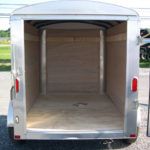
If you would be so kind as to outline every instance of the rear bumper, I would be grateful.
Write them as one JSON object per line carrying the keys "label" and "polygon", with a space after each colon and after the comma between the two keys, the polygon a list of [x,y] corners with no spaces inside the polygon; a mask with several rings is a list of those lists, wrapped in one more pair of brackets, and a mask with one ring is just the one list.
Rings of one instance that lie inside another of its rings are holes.
{"label": "rear bumper", "polygon": [[62,131],[58,132],[52,131],[47,131],[43,129],[44,130],[32,129],[27,129],[26,133],[23,138],[22,136],[21,139],[36,140],[81,140],[104,139],[128,139],[131,137],[126,136],[123,131],[114,131],[101,131],[81,132],[83,131],[77,132],[67,132]]}

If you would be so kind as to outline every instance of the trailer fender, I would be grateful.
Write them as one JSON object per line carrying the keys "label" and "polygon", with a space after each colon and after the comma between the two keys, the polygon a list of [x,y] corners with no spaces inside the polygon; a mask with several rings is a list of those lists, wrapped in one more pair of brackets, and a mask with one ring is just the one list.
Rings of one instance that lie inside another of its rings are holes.
{"label": "trailer fender", "polygon": [[13,114],[13,105],[11,100],[9,103],[9,104],[7,116],[7,127],[14,127],[14,123]]}

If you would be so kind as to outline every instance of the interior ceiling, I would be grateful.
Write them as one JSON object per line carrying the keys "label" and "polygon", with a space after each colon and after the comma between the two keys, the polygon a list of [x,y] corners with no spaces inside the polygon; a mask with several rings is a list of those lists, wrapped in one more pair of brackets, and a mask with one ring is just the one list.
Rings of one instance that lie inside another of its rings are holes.
{"label": "interior ceiling", "polygon": [[102,21],[90,20],[83,20],[85,21],[79,20],[28,20],[27,22],[31,24],[38,29],[46,27],[52,25],[62,23],[84,23],[94,25],[102,28],[107,29],[121,23],[121,21],[104,21],[100,20]]}

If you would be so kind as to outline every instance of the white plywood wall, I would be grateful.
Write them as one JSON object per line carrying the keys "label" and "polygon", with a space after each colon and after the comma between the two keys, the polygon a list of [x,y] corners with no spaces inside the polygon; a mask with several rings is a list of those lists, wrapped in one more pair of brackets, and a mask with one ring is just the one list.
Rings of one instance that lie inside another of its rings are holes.
{"label": "white plywood wall", "polygon": [[49,30],[51,29],[47,30],[47,93],[85,93],[83,92],[88,93],[89,92],[94,93],[98,93],[99,91],[99,84],[100,86],[99,79],[99,57],[100,43],[99,30],[65,30],[61,29],[57,30]]}
{"label": "white plywood wall", "polygon": [[39,35],[38,30],[37,30],[30,25],[25,23],[25,75],[26,93],[26,103],[27,111],[29,110],[32,104],[39,94],[40,75],[40,52]]}
{"label": "white plywood wall", "polygon": [[126,23],[122,23],[118,25],[117,25],[112,28],[108,29],[107,33],[106,34],[107,38],[106,36],[106,92],[119,109],[122,114],[124,114],[125,102],[125,90],[126,72],[126,44],[127,40],[126,37],[127,29],[127,25]]}

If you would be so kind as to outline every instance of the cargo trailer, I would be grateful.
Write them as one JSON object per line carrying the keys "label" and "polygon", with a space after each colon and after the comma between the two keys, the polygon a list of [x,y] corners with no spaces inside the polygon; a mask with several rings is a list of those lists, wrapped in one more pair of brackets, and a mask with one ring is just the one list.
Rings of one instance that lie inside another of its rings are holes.
{"label": "cargo trailer", "polygon": [[65,0],[59,1],[58,0],[37,4],[31,5],[15,10],[11,16],[12,68],[12,79],[11,98],[8,111],[7,126],[12,137],[16,140],[40,139],[45,140],[90,139],[136,139],[138,134],[138,106],[137,91],[138,79],[139,57],[140,32],[139,27],[139,18],[137,13],[130,9],[114,5],[103,3],[97,1]]}

